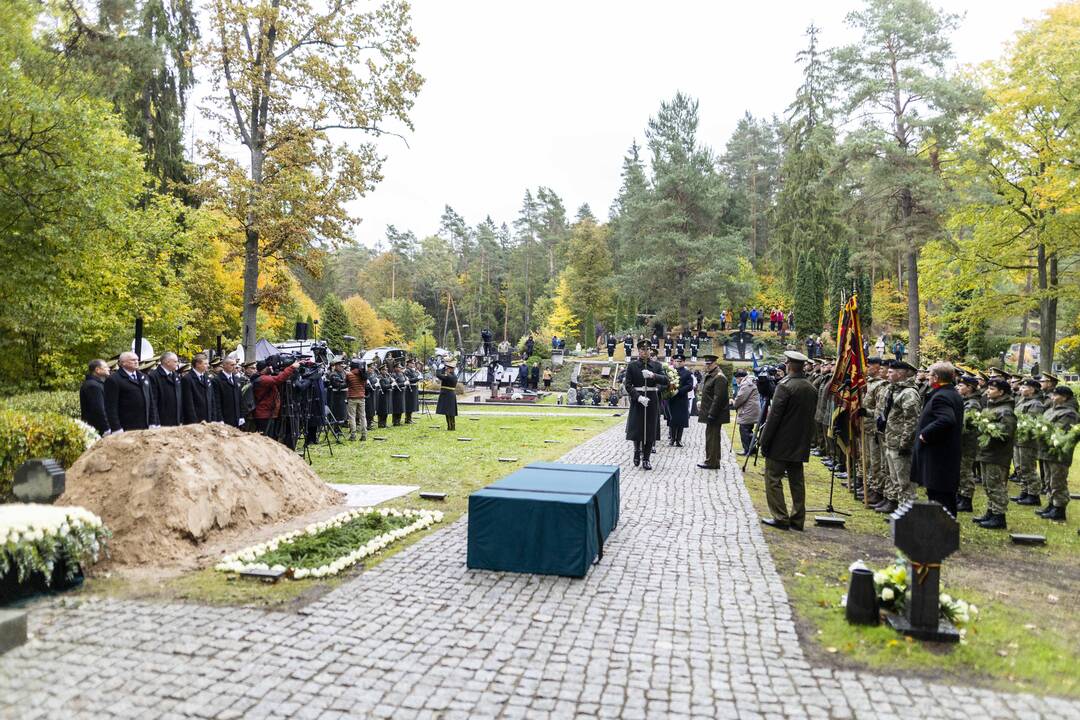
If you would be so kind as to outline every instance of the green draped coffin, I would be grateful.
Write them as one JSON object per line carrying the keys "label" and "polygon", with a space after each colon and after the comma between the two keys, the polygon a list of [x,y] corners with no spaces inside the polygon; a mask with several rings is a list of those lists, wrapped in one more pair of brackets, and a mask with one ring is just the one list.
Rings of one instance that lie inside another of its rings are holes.
{"label": "green draped coffin", "polygon": [[594,561],[602,557],[603,543],[617,523],[619,511],[619,471],[617,466],[564,465],[546,462],[543,467],[526,467],[472,494],[469,499],[467,564],[468,568],[583,577]]}

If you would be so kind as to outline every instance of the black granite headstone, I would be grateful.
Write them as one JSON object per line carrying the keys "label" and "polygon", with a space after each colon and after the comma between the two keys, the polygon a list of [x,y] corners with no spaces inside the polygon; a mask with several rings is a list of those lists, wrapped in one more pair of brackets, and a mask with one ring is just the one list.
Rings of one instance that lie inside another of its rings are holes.
{"label": "black granite headstone", "polygon": [[920,639],[942,642],[957,642],[960,634],[951,623],[940,618],[939,602],[941,562],[959,548],[960,531],[957,521],[937,502],[916,501],[897,511],[891,522],[894,545],[908,557],[909,596],[905,616],[889,615],[887,619],[890,626],[904,634]]}

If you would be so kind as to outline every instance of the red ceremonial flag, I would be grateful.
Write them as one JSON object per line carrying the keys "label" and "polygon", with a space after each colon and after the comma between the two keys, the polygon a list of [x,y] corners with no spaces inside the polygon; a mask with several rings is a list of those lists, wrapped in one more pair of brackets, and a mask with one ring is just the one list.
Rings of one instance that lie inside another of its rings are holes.
{"label": "red ceremonial flag", "polygon": [[859,391],[866,385],[864,350],[858,311],[857,294],[852,294],[842,308],[838,322],[836,363],[828,391],[837,397],[837,405],[842,405],[853,413],[859,408]]}

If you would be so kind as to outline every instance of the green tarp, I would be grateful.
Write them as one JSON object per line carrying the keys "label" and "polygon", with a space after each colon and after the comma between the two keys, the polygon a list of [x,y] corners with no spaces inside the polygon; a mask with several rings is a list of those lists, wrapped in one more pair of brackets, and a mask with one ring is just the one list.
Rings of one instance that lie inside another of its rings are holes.
{"label": "green tarp", "polygon": [[602,522],[602,528],[605,539],[612,529],[618,524],[620,503],[620,467],[616,465],[586,464],[576,464],[549,462],[534,462],[525,467],[529,468],[591,474],[603,476],[604,480],[599,490],[602,510],[606,506],[610,508],[611,523]]}
{"label": "green tarp", "polygon": [[526,467],[472,494],[469,499],[467,564],[469,568],[583,577],[596,557],[602,557],[602,543],[618,521],[618,467],[597,465],[598,471],[584,470],[590,466],[574,466],[570,469],[552,464],[543,468]]}

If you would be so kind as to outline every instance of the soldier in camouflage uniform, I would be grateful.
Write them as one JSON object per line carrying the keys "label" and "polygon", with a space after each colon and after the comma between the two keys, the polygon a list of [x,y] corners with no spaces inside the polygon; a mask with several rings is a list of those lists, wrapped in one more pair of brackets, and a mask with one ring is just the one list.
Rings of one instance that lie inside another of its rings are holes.
{"label": "soldier in camouflage uniform", "polygon": [[[974,468],[978,446],[978,433],[969,423],[965,422],[962,438],[961,451],[961,469],[957,503],[958,512],[973,512],[972,501],[975,489],[975,481]],[[984,397],[979,387],[978,377],[966,375],[961,378],[958,390],[964,402],[965,417],[969,413],[983,410]]]}
{"label": "soldier in camouflage uniform", "polygon": [[830,436],[829,427],[830,419],[827,414],[827,407],[829,403],[830,395],[828,388],[831,378],[832,367],[826,362],[820,366],[820,370],[817,380],[813,384],[817,394],[817,402],[814,417],[822,439],[822,448],[830,462],[835,461],[833,440]]}
{"label": "soldier in camouflage uniform", "polygon": [[865,500],[868,505],[876,505],[885,499],[882,491],[884,486],[881,482],[881,457],[876,429],[876,419],[879,407],[879,397],[884,397],[880,391],[888,384],[880,375],[882,365],[880,357],[867,358],[867,382],[860,414],[864,425],[864,436],[866,440],[866,447],[864,451],[868,460],[867,495]]}
{"label": "soldier in camouflage uniform", "polygon": [[900,503],[915,499],[915,488],[910,479],[911,471],[911,454],[921,409],[921,403],[914,378],[915,367],[906,362],[897,360],[890,364],[889,380],[893,387],[886,408],[886,426],[884,431],[889,470],[889,481],[885,489],[886,502],[874,507],[878,512],[892,513]]}
{"label": "soldier in camouflage uniform", "polygon": [[[1043,441],[1040,448],[1040,454],[1050,487],[1047,507],[1037,512],[1039,516],[1049,520],[1066,521],[1066,508],[1069,502],[1068,477],[1074,448],[1053,450]],[[1069,430],[1080,423],[1080,413],[1078,413],[1076,400],[1072,389],[1066,386],[1056,386],[1050,395],[1052,403],[1043,415],[1044,419],[1060,429]]]}
{"label": "soldier in camouflage uniform", "polygon": [[[1039,506],[1041,502],[1042,482],[1037,467],[1039,444],[1036,438],[1026,436],[1023,440],[1018,437],[1015,444],[1014,462],[1021,487],[1020,495],[1010,498],[1020,505]],[[1040,418],[1048,407],[1038,396],[1039,382],[1033,379],[1027,379],[1020,383],[1020,397],[1016,403],[1014,412],[1017,416],[1024,415]]]}
{"label": "soldier in camouflage uniform", "polygon": [[1015,438],[1016,422],[1014,403],[1007,380],[996,376],[988,382],[986,393],[987,401],[986,411],[992,413],[1002,433],[1002,438],[988,438],[986,444],[980,444],[976,458],[981,463],[984,487],[987,495],[988,507],[986,514],[972,520],[977,524],[986,529],[1007,529],[1006,514],[1008,501],[1007,482]]}

